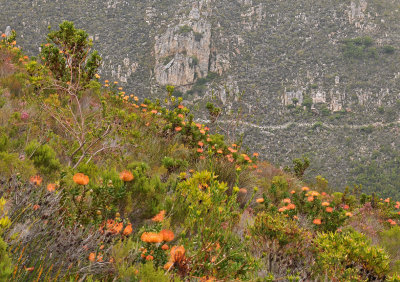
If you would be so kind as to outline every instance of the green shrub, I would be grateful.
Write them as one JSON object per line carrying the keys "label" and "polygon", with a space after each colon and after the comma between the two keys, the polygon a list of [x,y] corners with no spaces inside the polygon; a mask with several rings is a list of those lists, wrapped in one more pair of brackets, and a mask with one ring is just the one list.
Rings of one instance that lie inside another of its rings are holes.
{"label": "green shrub", "polygon": [[185,160],[180,159],[176,159],[169,157],[164,157],[164,159],[162,161],[163,166],[171,173],[171,172],[186,168],[188,166],[188,162]]}
{"label": "green shrub", "polygon": [[4,133],[3,132],[0,136],[0,152],[3,152],[7,150],[8,145],[9,141],[8,136]]}
{"label": "green shrub", "polygon": [[346,281],[360,281],[368,278],[380,280],[388,274],[390,261],[389,257],[384,250],[375,246],[371,245],[370,241],[362,234],[352,230],[348,230],[341,233],[319,233],[315,240],[315,262],[314,269],[316,277],[323,278],[327,275],[329,280]]}
{"label": "green shrub", "polygon": [[28,160],[24,161],[20,159],[18,154],[14,153],[0,152],[0,175],[4,177],[10,177],[16,174],[16,173],[20,173],[23,179],[27,180],[28,179],[35,174],[36,174],[36,170],[32,162]]}
{"label": "green shrub", "polygon": [[380,243],[385,249],[388,253],[390,255],[391,259],[392,272],[396,272],[400,273],[400,228],[399,226],[395,226],[391,228],[386,230],[385,230],[380,233],[380,239],[381,237]]}
{"label": "green shrub", "polygon": [[33,160],[35,167],[41,172],[45,174],[50,174],[58,170],[61,166],[60,162],[57,157],[55,152],[49,145],[45,144],[40,144],[37,140],[33,140],[25,147],[25,152],[28,157]]}
{"label": "green shrub", "polygon": [[193,30],[192,27],[191,27],[187,25],[182,25],[184,26],[180,26],[179,29],[179,33],[182,34],[188,33],[192,31]]}
{"label": "green shrub", "polygon": [[387,54],[393,54],[395,51],[396,50],[395,47],[394,47],[390,45],[384,45],[383,48],[383,52]]}

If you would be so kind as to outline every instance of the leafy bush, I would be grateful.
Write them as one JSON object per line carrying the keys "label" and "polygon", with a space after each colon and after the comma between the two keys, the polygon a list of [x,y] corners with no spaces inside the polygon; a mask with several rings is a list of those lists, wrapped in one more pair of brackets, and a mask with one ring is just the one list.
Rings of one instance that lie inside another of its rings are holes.
{"label": "leafy bush", "polygon": [[45,144],[40,144],[37,140],[33,140],[26,146],[25,151],[26,155],[31,159],[32,159],[35,166],[39,171],[45,174],[51,174],[59,169],[61,166],[60,162],[57,157],[55,152],[49,145]]}
{"label": "leafy bush", "polygon": [[399,226],[395,226],[391,228],[386,230],[385,230],[380,233],[381,240],[381,244],[385,249],[390,256],[391,258],[392,263],[391,264],[392,268],[392,272],[395,272],[400,273],[400,228]]}
{"label": "leafy bush", "polygon": [[319,233],[315,241],[315,263],[314,268],[316,277],[323,278],[326,274],[330,280],[347,281],[354,280],[358,281],[367,279],[381,279],[387,275],[389,270],[389,257],[383,249],[373,246],[365,236],[355,231],[349,230],[340,233]]}

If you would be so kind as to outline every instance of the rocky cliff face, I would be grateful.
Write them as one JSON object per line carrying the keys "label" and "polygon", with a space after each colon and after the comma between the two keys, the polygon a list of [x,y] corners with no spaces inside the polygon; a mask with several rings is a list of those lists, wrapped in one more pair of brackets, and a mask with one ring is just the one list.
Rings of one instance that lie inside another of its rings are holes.
{"label": "rocky cliff face", "polygon": [[361,182],[368,191],[383,189],[381,183],[400,188],[393,175],[400,173],[397,163],[400,153],[399,128],[400,90],[400,4],[395,0],[322,0],[276,1],[252,0],[204,0],[88,1],[5,0],[5,8],[0,11],[0,31],[9,26],[18,31],[20,44],[32,54],[36,54],[40,42],[44,40],[48,25],[56,25],[63,20],[71,20],[91,34],[95,46],[104,58],[101,75],[105,79],[120,80],[127,89],[142,97],[163,97],[166,84],[177,85],[177,95],[182,96],[186,104],[196,110],[203,121],[209,121],[203,106],[210,101],[223,108],[224,113],[212,126],[230,133],[233,123],[237,128],[235,133],[244,133],[244,145],[259,149],[266,159],[282,165],[290,164],[291,158],[309,155],[313,162],[308,177],[321,172],[334,186]]}

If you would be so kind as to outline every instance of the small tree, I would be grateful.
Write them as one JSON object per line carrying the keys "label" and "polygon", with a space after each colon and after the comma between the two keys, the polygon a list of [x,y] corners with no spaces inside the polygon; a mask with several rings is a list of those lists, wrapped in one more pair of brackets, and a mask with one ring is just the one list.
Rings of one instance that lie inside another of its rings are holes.
{"label": "small tree", "polygon": [[72,139],[73,147],[67,148],[66,153],[70,160],[69,164],[76,168],[86,157],[88,161],[96,154],[106,149],[115,148],[115,145],[110,145],[103,141],[112,130],[111,123],[111,115],[107,115],[106,106],[101,96],[100,85],[97,80],[100,76],[96,73],[102,60],[96,51],[91,52],[92,42],[85,31],[75,28],[72,22],[66,21],[59,25],[59,30],[49,32],[47,39],[48,43],[42,45],[40,56],[40,63],[35,60],[26,65],[36,94],[34,98],[38,100],[42,110],[49,114],[61,127],[67,138]]}

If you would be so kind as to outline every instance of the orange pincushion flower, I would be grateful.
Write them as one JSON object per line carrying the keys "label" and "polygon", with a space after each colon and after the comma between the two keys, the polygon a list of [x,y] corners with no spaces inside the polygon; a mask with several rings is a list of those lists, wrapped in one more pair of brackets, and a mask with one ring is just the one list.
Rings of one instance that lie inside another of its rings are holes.
{"label": "orange pincushion flower", "polygon": [[147,262],[148,261],[151,261],[155,258],[153,256],[149,255],[147,256],[146,257]]}
{"label": "orange pincushion flower", "polygon": [[201,141],[199,141],[198,144],[201,148],[202,147],[204,146],[204,143]]}
{"label": "orange pincushion flower", "polygon": [[77,173],[73,176],[73,180],[76,184],[83,185],[87,185],[89,182],[89,177],[86,175],[82,173]]}
{"label": "orange pincushion flower", "polygon": [[291,200],[289,198],[285,198],[284,200],[283,198],[283,203],[289,203],[287,204],[291,203]]}
{"label": "orange pincushion flower", "polygon": [[168,242],[172,241],[174,238],[174,233],[170,230],[165,230],[165,229],[161,231],[160,234],[163,237],[163,241]]}
{"label": "orange pincushion flower", "polygon": [[39,175],[35,175],[37,176],[34,176],[30,178],[30,182],[36,186],[40,186],[43,180],[41,176]]}
{"label": "orange pincushion flower", "polygon": [[205,130],[200,130],[200,133],[204,135],[205,134]]}
{"label": "orange pincushion flower", "polygon": [[317,218],[318,219],[314,219],[313,222],[314,224],[319,225],[321,224],[321,219]]}
{"label": "orange pincushion flower", "polygon": [[289,193],[294,194],[297,192],[294,190],[293,190]]}
{"label": "orange pincushion flower", "polygon": [[162,250],[168,250],[169,248],[170,247],[166,244],[165,243],[162,247]]}
{"label": "orange pincushion flower", "polygon": [[333,208],[331,207],[326,207],[326,212],[331,213],[333,212]]}
{"label": "orange pincushion flower", "polygon": [[170,252],[171,256],[171,261],[174,262],[179,261],[183,259],[185,254],[185,250],[183,246],[173,246]]}
{"label": "orange pincushion flower", "polygon": [[94,262],[96,257],[95,253],[90,253],[89,257],[89,261]]}
{"label": "orange pincushion flower", "polygon": [[328,202],[322,202],[322,204],[320,205],[324,206],[328,206],[331,204]]}
{"label": "orange pincushion flower", "polygon": [[52,183],[49,183],[47,186],[47,190],[50,192],[54,192],[56,189],[56,184]]}
{"label": "orange pincushion flower", "polygon": [[384,202],[389,203],[390,203],[390,198],[386,198],[384,201]]}
{"label": "orange pincushion flower", "polygon": [[185,107],[183,105],[179,105],[178,107],[179,109],[183,109]]}
{"label": "orange pincushion flower", "polygon": [[161,243],[163,240],[163,236],[158,233],[152,232],[144,232],[141,237],[141,239],[143,242],[154,243]]}
{"label": "orange pincushion flower", "polygon": [[7,35],[3,33],[1,36],[3,38],[7,37],[5,36]]}
{"label": "orange pincushion flower", "polygon": [[131,234],[133,230],[132,228],[132,224],[129,223],[125,228],[123,232],[123,235],[127,235],[126,236]]}
{"label": "orange pincushion flower", "polygon": [[295,204],[291,203],[287,205],[286,208],[288,210],[294,210],[296,208]]}
{"label": "orange pincushion flower", "polygon": [[121,172],[119,176],[121,180],[123,180],[125,182],[129,182],[133,180],[134,178],[133,174],[129,171],[125,170]]}
{"label": "orange pincushion flower", "polygon": [[203,149],[202,148],[198,148],[197,151],[198,153],[202,153],[203,151]]}
{"label": "orange pincushion flower", "polygon": [[309,196],[307,199],[308,202],[312,202],[314,199],[314,197],[313,196]]}
{"label": "orange pincushion flower", "polygon": [[160,211],[157,215],[152,218],[152,221],[157,222],[162,222],[164,219],[165,214],[165,210],[161,210],[163,211]]}
{"label": "orange pincushion flower", "polygon": [[33,207],[33,208],[35,211],[39,209],[41,207],[37,204],[36,203]]}
{"label": "orange pincushion flower", "polygon": [[259,203],[263,203],[264,202],[264,198],[259,198],[255,200],[257,201],[255,202]]}
{"label": "orange pincushion flower", "polygon": [[218,151],[217,149],[217,153],[222,154],[223,154],[223,152],[220,148]]}
{"label": "orange pincushion flower", "polygon": [[180,131],[182,130],[182,127],[178,127],[180,126],[176,127],[175,126],[175,131],[179,132]]}
{"label": "orange pincushion flower", "polygon": [[309,188],[307,187],[302,187],[302,189],[300,190],[305,191],[309,191]]}
{"label": "orange pincushion flower", "polygon": [[278,209],[279,212],[283,212],[286,211],[286,207],[282,207]]}
{"label": "orange pincushion flower", "polygon": [[345,215],[349,217],[352,217],[354,215],[350,212],[346,212]]}

